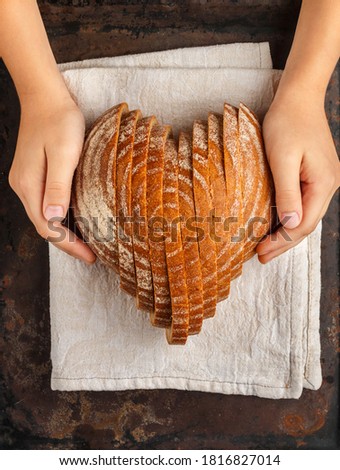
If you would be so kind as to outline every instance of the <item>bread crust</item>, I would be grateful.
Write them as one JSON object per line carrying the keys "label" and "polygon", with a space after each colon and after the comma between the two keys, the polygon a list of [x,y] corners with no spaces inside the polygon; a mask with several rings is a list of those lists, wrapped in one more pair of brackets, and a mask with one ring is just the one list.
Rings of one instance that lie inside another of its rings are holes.
{"label": "bread crust", "polygon": [[187,284],[184,255],[182,241],[178,189],[178,160],[177,145],[173,139],[168,139],[165,146],[164,169],[163,194],[163,203],[165,246],[167,269],[171,300],[171,326],[166,329],[166,337],[169,344],[185,344],[188,336],[189,324],[189,306]]}
{"label": "bread crust", "polygon": [[224,165],[227,189],[228,219],[225,229],[229,232],[231,241],[230,246],[231,279],[234,279],[242,274],[243,256],[244,233],[243,224],[244,226],[243,204],[243,161],[239,146],[238,109],[230,104],[224,103],[223,124]]}
{"label": "bread crust", "polygon": [[128,111],[127,103],[120,103],[107,111],[101,118],[97,119],[88,132],[78,166],[75,172],[73,184],[72,198],[71,202],[77,226],[90,247],[101,261],[118,272],[118,245],[115,229],[116,225],[115,190],[116,158],[117,144],[121,119]]}
{"label": "bread crust", "polygon": [[244,197],[244,213],[246,233],[245,243],[243,249],[243,257],[245,261],[254,256],[256,247],[260,239],[269,232],[272,218],[271,208],[274,204],[273,197],[273,187],[271,175],[265,154],[260,123],[254,113],[245,105],[241,103],[239,109],[239,124],[240,146],[244,161],[244,178],[245,182]]}
{"label": "bread crust", "polygon": [[213,236],[215,237],[217,256],[217,302],[221,301],[227,298],[230,292],[230,275],[231,271],[230,258],[230,241],[229,232],[225,229],[225,225],[228,215],[228,207],[226,181],[224,167],[223,140],[223,115],[219,113],[208,112],[208,152],[210,183],[212,198],[212,203],[214,210]]}
{"label": "bread crust", "polygon": [[132,224],[131,198],[131,176],[133,149],[137,122],[142,116],[140,110],[133,110],[126,114],[121,121],[117,149],[117,166],[116,189],[116,208],[118,216],[118,224],[116,224],[118,237],[119,270],[120,278],[120,287],[128,293],[134,296],[136,295],[136,283],[135,266],[133,253],[132,236],[133,227]]}
{"label": "bread crust", "polygon": [[137,287],[136,294],[137,308],[150,312],[154,309],[154,297],[152,275],[149,253],[147,215],[146,180],[148,151],[151,131],[153,126],[157,124],[157,120],[154,116],[141,118],[137,123],[133,150],[132,167],[131,198],[132,197],[131,206],[133,221],[133,245],[136,274]]}
{"label": "bread crust", "polygon": [[192,223],[195,219],[195,208],[193,186],[192,147],[192,134],[183,132],[179,132],[178,155],[178,176],[179,198],[179,211],[182,217],[181,226],[182,241],[184,254],[186,276],[188,280],[187,285],[189,305],[189,334],[198,334],[201,330],[203,319],[203,289],[201,265],[200,260],[197,233],[195,227]]}
{"label": "bread crust", "polygon": [[198,233],[200,259],[201,265],[203,285],[203,296],[204,318],[212,317],[215,315],[217,298],[217,274],[216,251],[216,243],[212,238],[210,233],[211,225],[210,221],[212,216],[212,198],[210,193],[209,174],[208,151],[208,129],[207,122],[202,120],[195,120],[193,124],[193,181],[195,209],[197,220],[196,224],[201,233]]}
{"label": "bread crust", "polygon": [[154,309],[150,314],[151,323],[155,326],[164,327],[169,327],[171,324],[171,303],[170,292],[166,261],[165,246],[163,230],[163,189],[164,167],[164,154],[166,141],[171,132],[171,126],[156,125],[151,129],[147,165],[147,209],[149,241],[149,250],[153,281],[154,299]]}

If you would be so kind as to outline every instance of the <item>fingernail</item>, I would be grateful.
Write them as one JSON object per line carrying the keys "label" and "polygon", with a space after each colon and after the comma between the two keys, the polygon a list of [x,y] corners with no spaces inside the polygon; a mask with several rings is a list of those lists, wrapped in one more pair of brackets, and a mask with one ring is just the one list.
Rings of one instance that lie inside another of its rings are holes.
{"label": "fingernail", "polygon": [[292,229],[296,228],[299,224],[300,222],[300,218],[298,213],[296,212],[286,212],[281,214],[280,220],[282,224],[285,228]]}
{"label": "fingernail", "polygon": [[62,218],[64,214],[64,211],[62,206],[58,205],[50,205],[48,206],[47,206],[44,213],[44,217],[48,220],[53,219],[51,218],[57,217]]}

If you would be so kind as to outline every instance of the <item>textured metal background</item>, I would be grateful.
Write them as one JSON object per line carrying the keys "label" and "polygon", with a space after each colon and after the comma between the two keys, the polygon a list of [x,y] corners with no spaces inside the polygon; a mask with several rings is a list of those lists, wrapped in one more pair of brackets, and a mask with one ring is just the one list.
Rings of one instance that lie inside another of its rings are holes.
{"label": "textured metal background", "polygon": [[[0,218],[1,236],[0,243],[1,308],[0,327],[1,374],[0,415],[0,448],[20,449],[231,449],[338,448],[339,339],[337,273],[338,249],[337,245],[338,199],[334,198],[324,220],[322,240],[322,279],[321,324],[323,383],[320,391],[304,391],[300,400],[273,400],[250,397],[170,390],[111,392],[52,392],[49,384],[51,369],[49,357],[50,343],[48,285],[48,253],[46,243],[36,235],[18,199],[8,186],[7,179],[15,148],[19,119],[19,105],[13,84],[4,66],[0,63]],[[43,0],[39,2],[54,53],[59,62],[183,47],[247,41],[270,41],[275,67],[282,69],[291,43],[301,2],[284,0],[170,1]],[[339,151],[339,70],[332,75],[325,106]]]}

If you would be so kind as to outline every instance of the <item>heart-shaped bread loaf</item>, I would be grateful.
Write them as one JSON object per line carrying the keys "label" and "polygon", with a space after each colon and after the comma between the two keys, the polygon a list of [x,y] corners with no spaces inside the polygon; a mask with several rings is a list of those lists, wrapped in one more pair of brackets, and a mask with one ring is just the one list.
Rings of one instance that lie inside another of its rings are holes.
{"label": "heart-shaped bread loaf", "polygon": [[185,344],[188,335],[200,333],[204,318],[214,317],[217,302],[227,299],[230,289],[230,282],[242,273],[242,264],[255,254],[255,249],[261,238],[270,231],[274,198],[272,178],[265,155],[260,125],[254,113],[241,103],[238,109],[224,102],[223,113],[208,112],[207,121],[195,120],[191,132],[179,132],[178,141],[174,140],[171,126],[159,124],[155,116],[143,117],[140,110],[129,111],[127,103],[119,103],[96,120],[87,134],[82,155],[75,173],[72,191],[72,207],[77,226],[90,247],[102,262],[120,275],[120,288],[136,298],[136,308],[149,312],[152,325],[166,328],[166,338],[170,344]]}

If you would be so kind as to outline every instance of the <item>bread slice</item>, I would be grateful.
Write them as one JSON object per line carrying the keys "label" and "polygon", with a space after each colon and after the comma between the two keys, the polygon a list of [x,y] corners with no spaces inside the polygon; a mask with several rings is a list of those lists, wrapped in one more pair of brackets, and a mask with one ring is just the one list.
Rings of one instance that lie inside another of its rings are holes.
{"label": "bread slice", "polygon": [[203,320],[203,289],[202,276],[197,234],[194,222],[195,220],[195,209],[193,187],[192,148],[192,135],[185,132],[180,132],[178,140],[178,183],[179,205],[179,212],[182,217],[181,226],[181,231],[187,281],[187,286],[189,305],[189,334],[196,334],[200,332]]}
{"label": "bread slice", "polygon": [[171,300],[171,325],[166,331],[166,337],[169,344],[185,344],[188,336],[189,322],[189,306],[184,255],[182,243],[181,230],[181,220],[179,207],[178,184],[178,160],[177,145],[173,139],[167,139],[165,147],[164,166],[163,195],[163,206],[165,245],[167,268]]}
{"label": "bread slice", "polygon": [[136,296],[137,306],[139,309],[151,312],[154,307],[154,297],[151,266],[149,255],[149,248],[147,224],[146,193],[146,184],[147,162],[150,134],[153,126],[157,124],[157,119],[153,116],[140,119],[137,123],[133,150],[132,167],[131,196],[131,206],[133,221],[133,245],[137,287]]}
{"label": "bread slice", "polygon": [[126,292],[134,296],[136,295],[136,284],[135,267],[133,254],[132,235],[131,187],[131,176],[133,149],[136,127],[138,119],[142,116],[140,110],[133,110],[126,114],[121,121],[117,150],[117,167],[116,190],[116,205],[118,217],[118,240],[119,262],[120,286]]}
{"label": "bread slice", "polygon": [[117,218],[116,195],[117,161],[118,139],[119,139],[120,127],[122,121],[129,111],[125,102],[118,107],[116,115],[113,122],[110,118],[105,127],[109,126],[108,134],[112,133],[110,138],[105,147],[102,154],[101,165],[101,179],[104,183],[103,188],[104,194],[109,208],[113,217],[107,224],[108,228],[108,238],[112,240],[108,246],[104,246],[105,257],[110,259],[111,262],[115,271],[119,272],[118,247],[117,226],[118,222]]}
{"label": "bread slice", "polygon": [[228,216],[227,195],[226,181],[224,167],[223,144],[223,114],[208,112],[208,154],[211,192],[214,211],[214,219],[212,236],[215,237],[217,256],[217,301],[221,301],[225,299],[229,296],[230,288],[230,246],[229,231],[225,230],[225,222]]}
{"label": "bread slice", "polygon": [[171,126],[165,125],[156,125],[152,127],[150,137],[147,164],[147,208],[149,245],[153,284],[154,298],[154,309],[150,316],[151,323],[155,326],[164,327],[170,327],[171,323],[171,302],[166,260],[165,245],[163,230],[163,187],[164,165],[164,154],[166,141],[171,132]]}
{"label": "bread slice", "polygon": [[193,142],[192,146],[193,164],[193,181],[195,208],[197,218],[196,223],[198,233],[199,249],[202,273],[204,317],[206,318],[214,316],[216,310],[217,294],[217,273],[216,250],[216,244],[210,235],[212,211],[212,198],[210,193],[209,176],[208,151],[208,127],[206,121],[199,120],[195,120],[193,124]]}
{"label": "bread slice", "polygon": [[121,119],[128,111],[127,103],[121,103],[109,109],[106,113],[96,120],[88,132],[78,166],[74,176],[72,196],[72,205],[77,226],[90,247],[102,262],[118,272],[118,244],[116,236],[115,203],[115,179],[117,143]]}
{"label": "bread slice", "polygon": [[231,241],[230,245],[231,279],[234,279],[242,273],[243,257],[244,232],[243,213],[243,161],[239,146],[238,109],[224,102],[223,123],[224,164],[227,190],[228,220],[224,229],[229,231]]}
{"label": "bread slice", "polygon": [[241,103],[239,109],[238,119],[239,123],[240,146],[244,161],[244,179],[245,183],[244,192],[244,213],[246,232],[246,237],[243,249],[243,257],[245,261],[254,255],[257,244],[262,237],[269,232],[271,224],[271,206],[273,206],[273,188],[271,175],[265,154],[260,124],[253,112],[248,109],[245,105]]}

